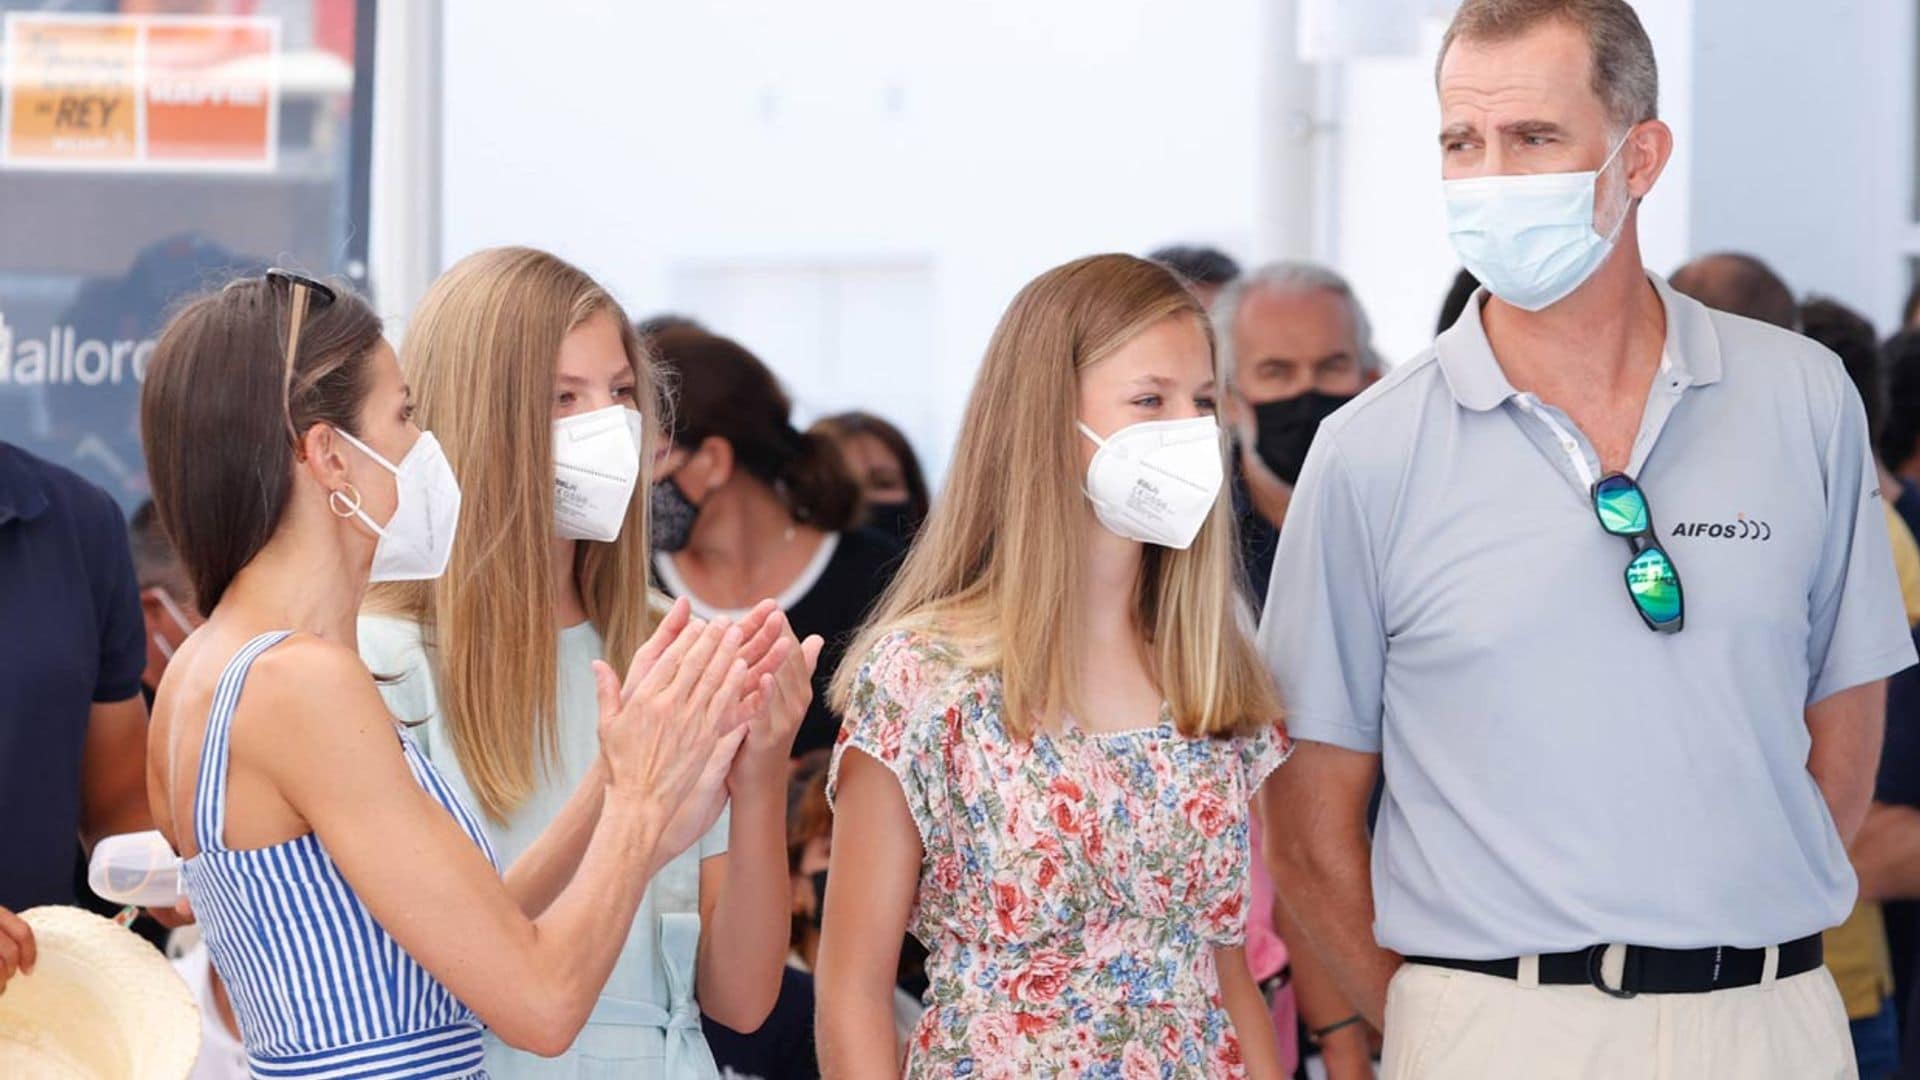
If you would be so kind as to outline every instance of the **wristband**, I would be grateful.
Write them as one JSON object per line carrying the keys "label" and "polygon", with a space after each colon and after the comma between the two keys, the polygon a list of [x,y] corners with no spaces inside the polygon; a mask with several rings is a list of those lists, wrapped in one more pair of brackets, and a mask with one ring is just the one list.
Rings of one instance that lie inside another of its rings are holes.
{"label": "wristband", "polygon": [[1344,1029],[1363,1023],[1364,1017],[1357,1013],[1327,1026],[1310,1030],[1309,1035],[1312,1042],[1317,1045],[1323,1042],[1325,1038]]}

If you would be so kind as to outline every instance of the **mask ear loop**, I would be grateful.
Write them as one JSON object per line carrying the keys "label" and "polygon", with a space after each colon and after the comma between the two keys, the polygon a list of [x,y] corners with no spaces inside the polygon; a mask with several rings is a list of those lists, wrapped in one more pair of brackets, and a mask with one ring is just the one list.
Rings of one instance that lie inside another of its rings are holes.
{"label": "mask ear loop", "polygon": [[[174,622],[184,638],[192,636],[193,630],[186,617],[172,597],[169,589],[163,585],[151,588],[151,594],[160,605],[167,618]],[[152,642],[163,658],[170,662],[176,652],[176,647],[168,643],[163,634],[155,633],[150,636]]]}
{"label": "mask ear loop", "polygon": [[[1096,445],[1097,451],[1094,461],[1098,460],[1100,452],[1104,452],[1108,445],[1108,440],[1101,438],[1083,421],[1076,421],[1076,425],[1079,431]],[[1090,461],[1088,470],[1082,475],[1081,490],[1084,498],[1097,505],[1097,501],[1090,489],[1089,482],[1093,465]]]}
{"label": "mask ear loop", "polygon": [[[1611,245],[1615,243],[1636,200],[1628,191],[1626,200],[1614,227],[1604,237],[1607,244]],[[1631,135],[1631,128],[1628,133],[1623,135],[1595,173],[1595,185],[1597,190],[1600,176],[1613,164]],[[1622,185],[1626,182],[1623,176]],[[1596,228],[1595,233],[1599,235]]]}

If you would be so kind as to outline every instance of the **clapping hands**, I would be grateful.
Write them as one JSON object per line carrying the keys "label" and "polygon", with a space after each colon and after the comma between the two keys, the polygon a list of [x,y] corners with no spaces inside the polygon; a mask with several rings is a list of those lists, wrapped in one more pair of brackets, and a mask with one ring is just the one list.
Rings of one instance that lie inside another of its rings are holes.
{"label": "clapping hands", "polygon": [[[731,670],[720,678],[703,707],[711,711],[711,742],[703,736],[687,746],[689,754],[705,748],[700,768],[676,807],[660,841],[663,857],[672,857],[698,841],[717,819],[730,791],[740,791],[744,785],[783,787],[792,743],[812,697],[811,680],[823,641],[817,636],[797,641],[785,615],[771,599],[761,602],[736,624],[723,618],[709,623],[694,617],[684,598],[675,603],[647,643],[636,653],[623,685],[614,691],[611,667],[595,664],[601,687],[603,718],[612,707],[624,714],[643,690],[661,684],[654,671],[670,659],[683,668],[692,656],[703,656],[709,668],[723,659]],[[726,645],[710,653],[693,653],[695,644],[715,637]],[[684,711],[703,706],[691,700],[678,703]],[[700,719],[688,714],[684,720],[698,728]]]}

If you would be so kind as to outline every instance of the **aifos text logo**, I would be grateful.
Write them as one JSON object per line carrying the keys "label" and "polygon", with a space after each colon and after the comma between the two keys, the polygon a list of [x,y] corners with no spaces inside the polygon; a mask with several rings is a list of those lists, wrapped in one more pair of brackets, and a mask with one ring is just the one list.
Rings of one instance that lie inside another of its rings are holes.
{"label": "aifos text logo", "polygon": [[1773,531],[1769,522],[1757,519],[1749,519],[1742,513],[1732,522],[1681,522],[1674,527],[1671,536],[1680,537],[1759,541],[1770,541]]}

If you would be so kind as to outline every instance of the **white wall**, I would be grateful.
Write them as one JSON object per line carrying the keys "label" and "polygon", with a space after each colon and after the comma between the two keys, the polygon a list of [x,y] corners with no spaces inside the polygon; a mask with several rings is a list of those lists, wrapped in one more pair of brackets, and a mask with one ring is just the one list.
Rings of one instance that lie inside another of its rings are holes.
{"label": "white wall", "polygon": [[[944,464],[984,341],[1018,286],[1049,265],[1096,250],[1142,250],[1173,239],[1215,241],[1250,263],[1282,255],[1320,257],[1345,271],[1372,312],[1382,354],[1397,362],[1425,345],[1454,270],[1439,197],[1432,63],[1449,4],[1430,0],[1414,55],[1346,59],[1294,75],[1279,47],[1292,37],[1295,0],[978,0],[965,4],[905,4],[874,0],[734,0],[714,5],[551,0],[537,10],[505,0],[445,4],[440,261],[503,242],[555,249],[603,279],[636,314],[684,308],[759,351],[789,383],[803,415],[868,404],[901,419],[936,470]],[[1640,217],[1647,265],[1665,273],[1692,255],[1722,247],[1758,251],[1800,290],[1828,292],[1862,307],[1886,329],[1907,286],[1903,258],[1920,247],[1911,212],[1914,3],[1899,0],[1635,0],[1659,55],[1662,115],[1676,131],[1676,155]],[[1317,109],[1311,137],[1287,130],[1295,108]],[[1339,5],[1381,3],[1404,18],[1411,0],[1335,0]]]}
{"label": "white wall", "polygon": [[1797,0],[1696,0],[1696,149],[1691,204],[1696,252],[1737,249],[1761,255],[1798,293],[1823,292],[1862,310],[1885,333],[1893,328],[1908,281],[1903,259],[1913,243],[1914,11],[1912,0],[1823,0],[1815,6]]}
{"label": "white wall", "polygon": [[[807,415],[878,400],[900,414],[935,469],[945,462],[972,376],[994,322],[1017,289],[1042,269],[1082,254],[1198,238],[1245,251],[1255,235],[1259,0],[1220,0],[1199,6],[1172,0],[983,0],[967,4],[913,5],[874,0],[740,0],[724,4],[619,4],[555,0],[537,8],[506,0],[466,0],[445,6],[442,249],[448,261],[486,245],[530,242],[574,260],[607,283],[635,314],[679,306],[739,338],[782,373]],[[919,333],[893,318],[899,340],[830,331],[867,308],[922,305]]]}
{"label": "white wall", "polygon": [[1433,60],[1445,20],[1426,19],[1418,55],[1354,59],[1344,62],[1342,105],[1337,119],[1338,235],[1336,249],[1318,254],[1344,271],[1367,309],[1375,329],[1375,348],[1390,364],[1404,361],[1431,341],[1440,303],[1458,267],[1446,235],[1435,138],[1439,129],[1439,112],[1433,84]]}

